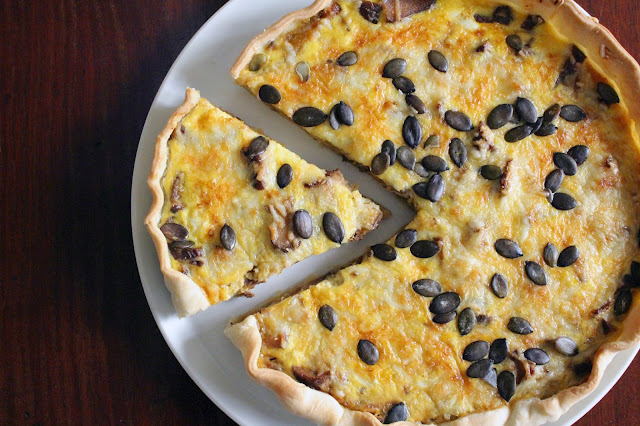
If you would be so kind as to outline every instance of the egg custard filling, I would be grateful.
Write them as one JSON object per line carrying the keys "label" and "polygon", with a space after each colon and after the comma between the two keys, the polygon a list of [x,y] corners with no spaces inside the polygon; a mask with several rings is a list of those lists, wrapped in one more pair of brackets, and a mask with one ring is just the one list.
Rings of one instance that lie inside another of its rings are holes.
{"label": "egg custard filling", "polygon": [[[226,330],[243,353],[250,376],[275,391],[289,410],[323,424],[373,424],[406,421],[429,424],[454,420],[492,424],[523,421],[536,424],[554,419],[595,388],[612,354],[638,341],[639,320],[636,292],[640,285],[639,212],[640,155],[637,130],[637,80],[613,81],[602,71],[616,54],[634,77],[638,67],[596,22],[581,16],[574,2],[461,0],[375,2],[340,0],[320,2],[284,18],[249,45],[232,70],[236,82],[324,143],[370,171],[390,189],[403,195],[418,211],[413,221],[388,242],[374,245],[361,263],[345,268],[305,290],[270,305]],[[584,27],[590,36],[570,41],[564,34],[577,34]]]}
{"label": "egg custard filling", "polygon": [[263,136],[240,121],[215,107],[194,90],[189,88],[185,103],[174,115],[159,138],[150,183],[156,198],[147,222],[160,256],[161,267],[179,315],[188,315],[239,294],[247,295],[251,288],[290,265],[312,255],[324,252],[352,239],[357,239],[376,227],[382,216],[380,208],[348,185],[339,171],[328,172],[308,163],[278,143]]}

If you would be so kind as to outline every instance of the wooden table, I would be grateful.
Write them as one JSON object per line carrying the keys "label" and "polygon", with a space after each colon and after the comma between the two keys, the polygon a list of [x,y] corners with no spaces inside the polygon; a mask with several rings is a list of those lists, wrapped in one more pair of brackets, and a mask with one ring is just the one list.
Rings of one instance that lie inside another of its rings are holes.
{"label": "wooden table", "polygon": [[[0,5],[0,189],[2,244],[0,280],[0,422],[24,424],[151,424],[232,423],[197,387],[179,365],[157,329],[144,296],[135,263],[130,225],[130,183],[139,136],[155,93],[177,55],[200,26],[225,2],[221,0],[193,0],[27,1],[5,0]],[[640,363],[636,361],[610,393],[578,423],[582,425],[638,424]],[[581,0],[586,9],[607,25],[637,59],[640,55],[640,15],[635,0]]]}

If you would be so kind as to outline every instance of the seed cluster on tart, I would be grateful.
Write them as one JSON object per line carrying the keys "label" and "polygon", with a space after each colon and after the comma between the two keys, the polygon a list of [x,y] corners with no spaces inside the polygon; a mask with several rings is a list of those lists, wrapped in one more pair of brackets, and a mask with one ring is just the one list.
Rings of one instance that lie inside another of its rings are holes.
{"label": "seed cluster on tart", "polygon": [[275,392],[289,410],[323,424],[374,424],[404,421],[429,424],[456,420],[460,424],[541,423],[555,419],[596,387],[613,354],[639,341],[640,315],[635,291],[640,285],[639,217],[640,149],[638,142],[640,75],[637,64],[604,28],[583,14],[573,1],[412,0],[394,1],[319,0],[307,8],[287,16],[250,42],[230,72],[237,82],[322,142],[371,172],[390,189],[405,196],[417,211],[415,219],[391,240],[373,246],[362,262],[345,268],[301,292],[278,301],[226,329],[227,334],[242,351],[249,375]]}
{"label": "seed cluster on tart", "polygon": [[187,89],[185,102],[173,115],[158,138],[149,184],[154,194],[154,203],[145,221],[158,251],[162,271],[179,316],[191,315],[211,305],[240,294],[249,296],[251,288],[287,267],[309,256],[321,253],[350,240],[357,239],[376,227],[382,216],[380,208],[348,185],[339,171],[328,172],[308,163],[278,143],[265,137],[235,118],[213,106],[194,89]]}

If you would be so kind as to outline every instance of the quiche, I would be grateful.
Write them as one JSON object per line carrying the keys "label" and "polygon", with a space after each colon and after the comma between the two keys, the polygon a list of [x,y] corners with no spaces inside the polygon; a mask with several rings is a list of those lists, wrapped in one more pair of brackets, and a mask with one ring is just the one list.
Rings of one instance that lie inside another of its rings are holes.
{"label": "quiche", "polygon": [[260,134],[237,119],[215,107],[193,89],[188,89],[184,103],[173,114],[157,139],[154,158],[148,184],[154,196],[153,204],[145,222],[156,246],[163,274],[177,312],[181,316],[191,315],[211,305],[240,294],[251,297],[250,288],[290,265],[314,254],[322,253],[347,241],[357,239],[376,227],[382,216],[381,208],[348,185],[338,170],[328,172],[308,163],[278,143]]}
{"label": "quiche", "polygon": [[639,342],[640,311],[636,294],[640,279],[638,231],[640,227],[639,66],[608,32],[571,0],[407,0],[383,1],[320,0],[285,17],[251,42],[230,71],[237,82],[322,142],[371,172],[391,190],[403,195],[416,211],[416,217],[391,240],[375,245],[360,263],[346,267],[305,290],[275,302],[230,326],[225,332],[242,351],[249,376],[275,391],[287,408],[320,424],[374,424],[402,421],[427,424],[454,421],[458,424],[538,424],[555,419],[596,387],[613,354]]}

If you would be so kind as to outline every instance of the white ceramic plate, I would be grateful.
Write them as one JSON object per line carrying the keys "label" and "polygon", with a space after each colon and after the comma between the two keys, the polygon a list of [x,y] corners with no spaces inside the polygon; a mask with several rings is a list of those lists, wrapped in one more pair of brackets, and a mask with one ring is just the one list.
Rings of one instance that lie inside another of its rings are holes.
{"label": "white ceramic plate", "polygon": [[[250,311],[289,287],[310,277],[326,273],[335,265],[360,256],[370,245],[386,240],[410,221],[414,214],[404,202],[387,192],[369,176],[360,172],[337,155],[322,147],[303,131],[253,98],[247,91],[235,85],[229,74],[229,69],[243,48],[252,37],[285,14],[308,5],[312,0],[232,0],[208,20],[182,51],[164,80],[151,107],[139,143],[132,183],[132,229],[135,252],[140,276],[152,313],[167,343],[185,370],[211,400],[238,423],[249,425],[284,424],[310,424],[285,411],[273,393],[253,382],[246,374],[240,353],[222,333],[229,320]],[[173,110],[183,101],[186,86],[198,88],[204,97],[279,141],[308,161],[327,169],[340,168],[349,182],[357,183],[362,193],[391,210],[392,218],[384,221],[378,230],[368,235],[364,240],[346,245],[294,265],[281,274],[256,287],[254,299],[238,298],[222,303],[190,318],[178,320],[160,271],[154,246],[142,223],[151,203],[151,195],[146,186],[156,136]],[[625,371],[639,349],[635,348],[617,355],[607,369],[601,384],[594,393],[576,405],[555,424],[571,424],[597,403]]]}

